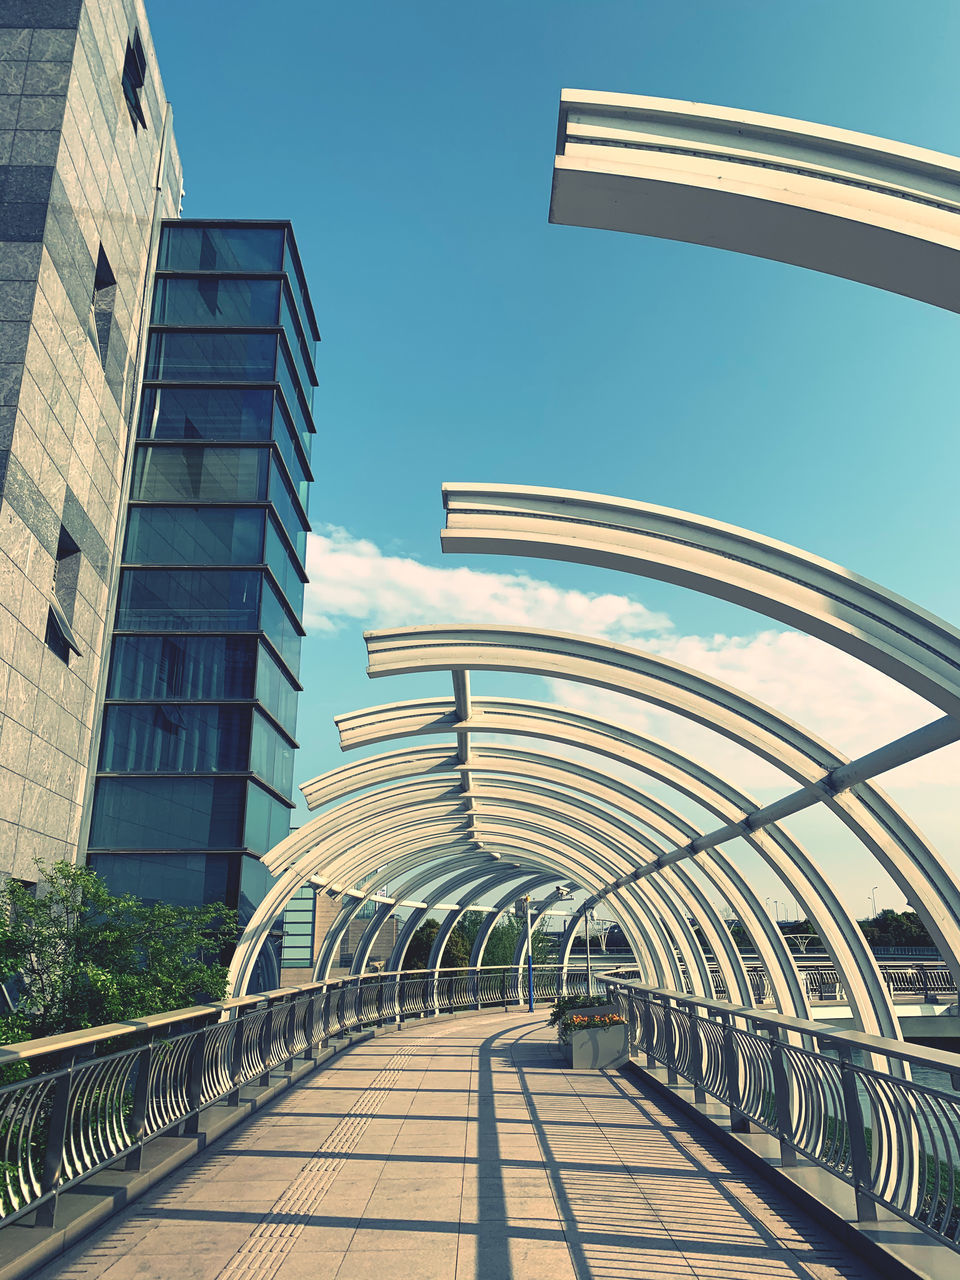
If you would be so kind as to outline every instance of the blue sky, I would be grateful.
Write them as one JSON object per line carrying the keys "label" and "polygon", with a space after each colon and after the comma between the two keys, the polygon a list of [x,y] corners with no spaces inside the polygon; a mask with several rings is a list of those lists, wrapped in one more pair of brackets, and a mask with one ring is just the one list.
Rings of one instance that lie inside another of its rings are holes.
{"label": "blue sky", "polygon": [[[289,216],[294,222],[322,331],[312,518],[319,533],[304,671],[299,778],[339,764],[331,714],[394,698],[446,693],[443,683],[426,677],[372,684],[364,679],[363,626],[483,618],[494,609],[543,612],[547,583],[557,590],[547,611],[590,631],[591,613],[571,591],[612,593],[623,601],[605,633],[640,644],[651,635],[663,651],[750,688],[854,754],[924,719],[924,708],[880,687],[870,675],[781,636],[764,618],[682,591],[589,569],[472,557],[458,580],[439,555],[442,480],[528,483],[605,492],[691,510],[794,543],[874,578],[956,623],[960,618],[956,357],[960,317],[828,276],[694,246],[547,224],[559,90],[564,86],[692,99],[815,120],[960,154],[960,92],[956,72],[960,9],[953,0],[907,5],[879,0],[718,1],[490,0],[481,5],[384,1],[205,4],[165,0],[151,7],[151,24],[184,161],[187,216]],[[942,761],[891,780],[891,790],[959,862],[948,783],[959,761],[943,752]],[[776,794],[778,780],[730,758],[759,796]],[[814,823],[807,839],[813,849],[844,849],[842,834]],[[854,899],[867,872],[852,853],[839,877]],[[670,627],[641,626],[638,604],[670,619]],[[540,697],[530,685],[480,685]]]}

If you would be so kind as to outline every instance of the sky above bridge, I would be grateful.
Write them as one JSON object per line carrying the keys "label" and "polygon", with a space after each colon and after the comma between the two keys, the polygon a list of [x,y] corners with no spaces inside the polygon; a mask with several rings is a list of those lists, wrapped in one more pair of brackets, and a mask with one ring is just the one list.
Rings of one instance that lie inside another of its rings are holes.
{"label": "sky above bridge", "polygon": [[[383,0],[208,3],[156,0],[149,12],[186,173],[185,216],[291,217],[321,324],[311,547],[297,776],[303,780],[342,762],[331,717],[372,703],[449,694],[449,682],[430,675],[370,683],[365,677],[364,627],[490,621],[577,631],[652,649],[758,696],[854,756],[935,717],[934,710],[855,661],[752,613],[675,588],[606,572],[534,561],[441,557],[442,480],[537,484],[607,493],[694,511],[805,548],[882,583],[956,625],[960,620],[957,381],[960,316],[798,268],[690,245],[547,224],[559,91],[565,87],[690,99],[818,121],[960,155],[960,86],[955,75],[960,11],[954,0],[809,0],[791,5],[748,0],[485,0],[485,4]],[[479,676],[476,689],[602,710],[695,752],[764,801],[793,788],[783,777],[707,733],[614,697],[515,677]],[[960,747],[886,776],[882,784],[960,868],[956,808]],[[875,881],[877,906],[903,903],[830,815],[803,815],[790,826],[832,872],[851,909],[863,916]],[[784,898],[773,879],[757,870],[761,891]]]}

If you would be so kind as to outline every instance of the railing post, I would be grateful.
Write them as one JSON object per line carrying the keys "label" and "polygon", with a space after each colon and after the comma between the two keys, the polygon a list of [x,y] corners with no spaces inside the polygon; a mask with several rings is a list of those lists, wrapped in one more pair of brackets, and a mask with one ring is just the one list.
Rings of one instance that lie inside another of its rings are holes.
{"label": "railing post", "polygon": [[780,1147],[781,1166],[793,1166],[797,1164],[797,1153],[788,1140],[793,1134],[793,1118],[790,1086],[779,1028],[770,1027],[771,1055],[771,1070],[774,1088],[774,1101],[777,1136]]}
{"label": "railing post", "polygon": [[504,1008],[504,1012],[508,1012],[506,977],[506,969],[501,969],[501,996]]}
{"label": "railing post", "polygon": [[189,1112],[184,1122],[183,1132],[186,1136],[199,1133],[199,1120],[202,1092],[203,1068],[207,1037],[207,1027],[201,1026],[198,1030],[190,1049],[187,1066],[187,1093]]}
{"label": "railing post", "polygon": [[643,998],[643,1010],[642,1014],[644,1033],[644,1049],[646,1056],[646,1064],[649,1069],[660,1065],[654,1053],[655,1039],[655,1029],[651,998],[646,994]]}
{"label": "railing post", "polygon": [[678,1085],[678,1075],[676,1067],[676,1051],[674,1035],[674,1024],[672,1003],[669,997],[663,997],[662,1001],[664,1012],[664,1022],[666,1049],[667,1080],[670,1085]]}
{"label": "railing post", "polygon": [[127,1155],[124,1165],[126,1171],[140,1171],[142,1164],[143,1147],[149,1100],[150,1075],[154,1049],[153,1039],[139,1051],[136,1070],[137,1076],[130,1119],[131,1136],[137,1147]]}
{"label": "railing post", "polygon": [[268,1006],[261,1027],[258,1041],[261,1063],[264,1069],[257,1082],[259,1086],[264,1087],[268,1086],[270,1082],[270,1067],[268,1066],[272,1039],[273,1017],[273,1006]]}
{"label": "railing post", "polygon": [[52,1192],[51,1198],[38,1207],[35,1220],[37,1226],[54,1227],[58,1200],[58,1186],[64,1162],[64,1149],[67,1131],[74,1060],[71,1056],[61,1076],[57,1078],[53,1091],[53,1098],[48,1127],[41,1184],[41,1194]]}
{"label": "railing post", "polygon": [[856,1199],[857,1216],[859,1221],[877,1221],[877,1203],[865,1192],[872,1184],[872,1171],[866,1136],[865,1125],[857,1082],[851,1047],[839,1042],[836,1046],[839,1055],[841,1078],[841,1089],[844,1107],[844,1114],[850,1150],[851,1168]]}
{"label": "railing post", "polygon": [[699,1015],[695,1006],[690,1004],[687,1010],[689,1018],[690,1032],[690,1052],[694,1091],[694,1099],[697,1104],[703,1104],[707,1101],[703,1083],[702,1041],[699,1025]]}
{"label": "railing post", "polygon": [[316,993],[312,993],[308,998],[304,1016],[304,1034],[306,1042],[305,1057],[309,1060],[315,1060],[317,1056],[317,1047],[315,1043],[314,1036],[316,1025]]}
{"label": "railing post", "polygon": [[378,975],[376,1004],[377,1022],[377,1027],[382,1027],[383,1023],[384,1002],[383,997],[383,977]]}
{"label": "railing post", "polygon": [[473,1006],[476,1011],[481,1010],[480,981],[480,975],[479,968],[474,968],[472,972],[472,978]]}
{"label": "railing post", "polygon": [[231,1048],[230,1076],[234,1087],[227,1096],[225,1100],[228,1106],[239,1106],[240,1096],[241,1079],[243,1068],[243,1052],[245,1032],[245,1024],[241,1011],[238,1007],[233,1013],[234,1031]]}
{"label": "railing post", "polygon": [[724,1070],[726,1081],[731,1132],[750,1132],[749,1120],[742,1114],[742,1099],[740,1085],[740,1065],[732,1016],[725,1012],[721,1013]]}

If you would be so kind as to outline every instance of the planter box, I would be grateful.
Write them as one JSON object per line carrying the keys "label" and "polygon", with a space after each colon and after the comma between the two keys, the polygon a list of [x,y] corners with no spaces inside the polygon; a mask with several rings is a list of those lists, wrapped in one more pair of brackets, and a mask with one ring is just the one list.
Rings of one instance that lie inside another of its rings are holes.
{"label": "planter box", "polygon": [[610,1026],[580,1029],[573,1031],[567,1043],[570,1065],[575,1069],[601,1068],[617,1064],[627,1058],[627,1027],[624,1022]]}

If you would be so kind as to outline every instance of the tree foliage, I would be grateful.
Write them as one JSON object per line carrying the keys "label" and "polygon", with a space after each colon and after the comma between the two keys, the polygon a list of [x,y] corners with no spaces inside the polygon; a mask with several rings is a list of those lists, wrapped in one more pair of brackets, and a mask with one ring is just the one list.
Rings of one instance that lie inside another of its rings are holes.
{"label": "tree foliage", "polygon": [[[524,933],[526,926],[524,919],[505,913],[495,924],[484,951],[483,967],[513,966],[517,943]],[[461,968],[469,965],[474,942],[486,917],[486,911],[467,911],[450,934],[441,957],[442,966],[448,968]],[[428,967],[430,953],[441,924],[434,917],[429,917],[419,926],[409,944],[403,964],[403,970],[420,970]],[[548,963],[551,957],[552,945],[551,938],[536,924],[533,931],[533,949],[534,963]]]}
{"label": "tree foliage", "polygon": [[224,998],[227,970],[222,959],[237,937],[236,913],[219,904],[187,908],[161,903],[148,904],[131,895],[114,896],[91,868],[61,862],[40,869],[42,879],[35,896],[15,879],[0,887],[0,972],[20,990],[15,1012],[0,1020],[0,1038],[5,1043],[159,1013]]}
{"label": "tree foliage", "polygon": [[870,946],[891,947],[901,946],[916,947],[935,947],[935,943],[926,928],[915,913],[908,911],[900,913],[890,909],[885,909],[872,918],[859,921],[861,929]]}

